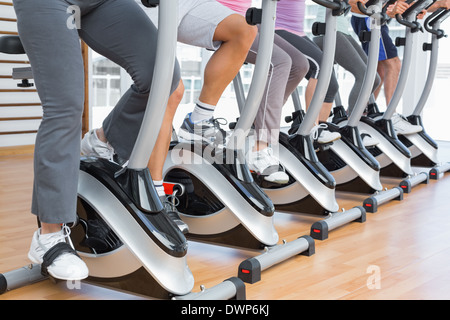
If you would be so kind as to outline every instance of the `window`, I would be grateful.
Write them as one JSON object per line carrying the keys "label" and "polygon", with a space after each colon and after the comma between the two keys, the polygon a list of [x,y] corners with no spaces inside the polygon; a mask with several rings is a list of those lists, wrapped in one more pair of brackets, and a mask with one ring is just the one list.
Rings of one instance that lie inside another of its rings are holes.
{"label": "window", "polygon": [[[93,53],[91,100],[92,116],[92,127],[98,127],[106,116],[129,86],[130,80],[120,68],[104,58]],[[450,117],[450,110],[446,103],[450,86],[450,41],[445,38],[440,40],[439,62],[434,85],[423,114],[424,123],[429,134],[435,139],[450,141],[450,132],[446,130],[447,122]],[[187,112],[191,112],[200,94],[202,86],[203,69],[207,62],[211,52],[191,46],[179,44],[177,50],[177,57],[182,70],[182,77],[185,87],[185,93],[174,120],[174,127],[178,128]],[[417,103],[425,81],[428,65],[428,53],[418,59],[413,67],[416,73],[407,87],[408,92],[414,92],[414,96],[405,94],[397,109],[400,112],[406,112],[411,109],[411,104]],[[235,121],[239,114],[232,83],[230,84],[223,94],[216,110],[216,116],[225,118],[229,121]],[[339,81],[341,100],[345,102],[354,82],[353,75],[337,65],[335,69]],[[318,5],[309,0],[307,2],[305,21],[305,31],[311,38],[310,28],[316,17],[316,9]],[[240,73],[243,81],[244,89],[247,93],[250,87],[253,71],[253,65],[244,65]],[[390,24],[391,37],[404,36],[404,28],[393,21]],[[282,126],[285,126],[284,117],[291,114],[294,109],[290,98],[283,109]],[[304,94],[307,81],[303,79],[298,88],[302,103],[304,103]],[[381,110],[385,110],[384,94],[382,89],[377,102]],[[440,26],[445,30],[450,30],[450,18]],[[399,58],[403,57],[403,48],[399,47]]]}

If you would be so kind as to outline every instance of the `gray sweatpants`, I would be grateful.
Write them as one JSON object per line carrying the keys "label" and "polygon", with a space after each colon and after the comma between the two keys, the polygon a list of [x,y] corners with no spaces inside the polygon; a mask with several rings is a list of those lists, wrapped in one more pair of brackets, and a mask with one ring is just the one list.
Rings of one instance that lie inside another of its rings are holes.
{"label": "gray sweatpants", "polygon": [[[278,34],[305,55],[308,60],[310,64],[310,69],[305,77],[309,80],[311,78],[317,79],[319,76],[323,53],[317,45],[310,39],[306,36],[300,36],[291,32],[284,30],[276,30],[276,34]],[[326,93],[324,100],[325,103],[332,103],[338,91],[339,87],[334,71],[333,72],[330,79],[329,87]]]}
{"label": "gray sweatpants", "polygon": [[[306,58],[302,53],[289,43],[275,33],[272,57],[267,82],[262,100],[254,122],[257,140],[266,142],[274,145],[278,143],[281,120],[282,109],[285,103],[300,82],[305,76],[309,68],[309,64]],[[259,32],[246,58],[246,62],[255,64],[257,55],[257,49],[259,45]]]}
{"label": "gray sweatpants", "polygon": [[[127,70],[134,82],[131,88],[125,93],[109,116],[105,120],[103,126],[108,140],[120,156],[126,159],[130,154],[138,133],[146,105],[152,78],[155,55],[157,30],[145,14],[133,0],[13,0],[18,22],[18,31],[30,61],[36,86],[43,108],[43,118],[36,137],[34,161],[34,183],[31,212],[37,216],[42,223],[67,223],[75,220],[78,177],[80,153],[81,123],[84,99],[84,73],[79,38],[81,37],[90,47]],[[75,11],[68,9],[72,4],[79,12],[80,29],[74,28],[71,19]],[[172,92],[179,83],[179,70],[177,66],[172,86]]]}

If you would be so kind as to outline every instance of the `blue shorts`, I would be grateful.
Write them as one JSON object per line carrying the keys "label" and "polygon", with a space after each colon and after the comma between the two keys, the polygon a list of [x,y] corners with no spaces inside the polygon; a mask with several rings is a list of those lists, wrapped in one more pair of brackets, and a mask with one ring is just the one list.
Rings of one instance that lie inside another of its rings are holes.
{"label": "blue shorts", "polygon": [[[386,24],[381,26],[381,35],[380,42],[379,61],[384,60],[390,59],[398,56],[397,49],[389,35],[389,29]],[[365,30],[366,31],[370,31],[370,17],[361,17],[351,16],[351,23],[354,31],[358,36],[361,31]],[[370,43],[366,42],[361,44],[366,54],[368,54],[369,44]]]}

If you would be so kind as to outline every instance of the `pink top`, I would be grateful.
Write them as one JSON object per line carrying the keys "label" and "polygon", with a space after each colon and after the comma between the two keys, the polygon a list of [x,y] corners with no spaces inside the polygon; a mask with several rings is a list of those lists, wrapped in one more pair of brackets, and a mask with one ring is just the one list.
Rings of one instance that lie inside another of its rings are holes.
{"label": "pink top", "polygon": [[[304,29],[305,4],[305,0],[285,0],[277,2],[277,11],[275,28],[285,30],[291,32],[300,36],[305,36]],[[252,4],[252,0],[216,0],[220,3],[224,5],[238,13],[245,16],[246,11]]]}
{"label": "pink top", "polygon": [[284,0],[277,3],[277,8],[276,23],[275,28],[285,30],[291,32],[300,36],[305,36],[304,29],[305,4],[305,0]]}
{"label": "pink top", "polygon": [[253,0],[216,0],[220,3],[231,9],[236,12],[244,16],[245,16],[247,9],[251,7],[252,1]]}

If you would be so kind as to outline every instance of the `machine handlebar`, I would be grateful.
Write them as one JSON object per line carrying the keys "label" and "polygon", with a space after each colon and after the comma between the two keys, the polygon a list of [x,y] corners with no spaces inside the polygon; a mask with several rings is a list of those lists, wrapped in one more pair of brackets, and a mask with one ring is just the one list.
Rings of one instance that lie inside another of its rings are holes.
{"label": "machine handlebar", "polygon": [[334,16],[345,15],[350,11],[350,5],[348,4],[348,0],[332,0],[334,1],[326,0],[311,0],[314,2],[320,5],[332,10]]}
{"label": "machine handlebar", "polygon": [[417,14],[425,8],[430,6],[430,5],[436,1],[437,0],[418,0],[413,4],[402,14],[396,14],[396,16],[395,17],[398,23],[406,27],[411,29],[414,32],[418,30],[419,30],[423,31],[421,26],[418,22],[414,21],[409,21],[403,17],[407,17],[413,13]]}
{"label": "machine handlebar", "polygon": [[433,25],[438,22],[441,22],[447,18],[450,14],[450,9],[440,8],[439,8],[434,12],[425,20],[424,25],[425,29],[430,33],[435,35],[439,38],[438,39],[443,37],[446,36],[444,31],[441,29],[435,29],[434,30]]}
{"label": "machine handlebar", "polygon": [[[370,0],[365,3],[363,5],[363,3],[358,1],[357,4],[358,9],[364,14],[368,16],[370,16],[375,13],[374,12],[368,10],[369,7],[374,5],[378,3],[380,1],[378,0]],[[387,4],[383,4],[383,8],[382,12],[384,13],[386,10],[388,4],[393,3],[397,0],[390,0],[386,2],[387,1],[383,0]]]}

